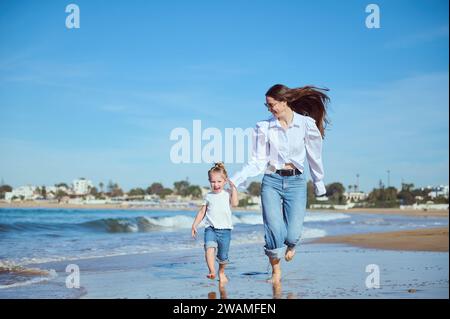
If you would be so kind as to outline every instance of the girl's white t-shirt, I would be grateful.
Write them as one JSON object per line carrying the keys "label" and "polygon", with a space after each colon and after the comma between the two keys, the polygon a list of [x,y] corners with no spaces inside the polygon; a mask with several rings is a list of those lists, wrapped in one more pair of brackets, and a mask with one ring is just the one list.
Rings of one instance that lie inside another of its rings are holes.
{"label": "girl's white t-shirt", "polygon": [[207,205],[205,220],[205,227],[211,226],[218,229],[233,229],[232,220],[232,214],[230,206],[230,195],[227,191],[223,190],[218,193],[210,192],[205,195],[202,205]]}

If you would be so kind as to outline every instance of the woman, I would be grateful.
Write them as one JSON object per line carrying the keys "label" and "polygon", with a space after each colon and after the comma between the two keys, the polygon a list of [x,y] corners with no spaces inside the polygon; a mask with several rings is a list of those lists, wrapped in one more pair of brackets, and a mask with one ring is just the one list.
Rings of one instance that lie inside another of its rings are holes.
{"label": "woman", "polygon": [[237,187],[241,186],[248,178],[264,173],[261,189],[261,196],[265,236],[265,252],[272,266],[272,276],[271,281],[275,283],[280,282],[281,276],[280,260],[283,256],[287,262],[293,259],[295,252],[295,247],[301,236],[303,222],[306,209],[307,189],[304,174],[304,162],[307,157],[316,196],[325,195],[326,191],[323,180],[324,174],[322,159],[322,140],[324,136],[324,125],[329,124],[326,115],[326,106],[329,100],[328,96],[322,92],[328,90],[309,86],[291,89],[280,84],[271,87],[266,94],[266,106],[273,116],[266,120],[257,122],[253,136],[252,156],[247,164],[231,178],[231,182]]}

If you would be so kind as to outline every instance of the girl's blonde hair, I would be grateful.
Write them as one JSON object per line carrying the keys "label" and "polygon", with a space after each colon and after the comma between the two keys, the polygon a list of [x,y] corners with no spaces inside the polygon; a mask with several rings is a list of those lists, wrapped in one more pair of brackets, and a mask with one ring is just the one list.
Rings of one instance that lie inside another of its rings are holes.
{"label": "girl's blonde hair", "polygon": [[215,172],[219,173],[224,174],[222,175],[226,178],[224,179],[228,179],[228,175],[224,165],[223,162],[216,162],[213,167],[209,169],[208,173],[208,177],[210,180],[210,175],[212,172],[217,173]]}

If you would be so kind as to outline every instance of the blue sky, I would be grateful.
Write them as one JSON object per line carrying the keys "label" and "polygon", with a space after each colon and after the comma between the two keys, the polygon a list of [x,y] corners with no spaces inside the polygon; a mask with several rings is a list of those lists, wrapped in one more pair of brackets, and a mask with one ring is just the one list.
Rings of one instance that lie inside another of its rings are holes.
{"label": "blue sky", "polygon": [[[255,1],[72,1],[80,7],[80,28],[68,30],[65,26],[67,1],[1,1],[0,9],[0,178],[14,187],[27,184],[48,185],[81,177],[89,178],[96,184],[113,180],[127,190],[132,187],[145,187],[155,181],[171,187],[174,181],[189,178],[190,183],[207,185],[208,163],[173,164],[170,160],[170,149],[176,143],[169,140],[170,131],[179,126],[192,131],[193,119],[201,120],[203,128],[246,128],[269,115],[263,105],[265,92],[273,84],[282,83],[292,87],[310,84],[330,88],[329,116],[331,121],[324,144],[325,183],[342,182],[345,186],[356,183],[356,173],[360,174],[360,189],[370,191],[382,179],[386,184],[389,169],[391,185],[399,187],[402,180],[419,186],[448,184],[449,148],[448,1],[377,1],[381,11],[381,29],[369,29],[365,27],[367,1]],[[239,169],[240,164],[229,164],[230,174]]]}

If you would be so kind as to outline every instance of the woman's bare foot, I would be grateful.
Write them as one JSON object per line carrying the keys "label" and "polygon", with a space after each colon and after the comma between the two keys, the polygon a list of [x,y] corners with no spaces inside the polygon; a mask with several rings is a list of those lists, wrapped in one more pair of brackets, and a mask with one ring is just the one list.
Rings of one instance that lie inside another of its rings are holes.
{"label": "woman's bare foot", "polygon": [[214,280],[216,278],[216,274],[214,273],[209,273],[206,277],[209,279]]}
{"label": "woman's bare foot", "polygon": [[226,277],[225,273],[219,273],[219,282],[222,284],[224,284],[228,282],[228,278]]}
{"label": "woman's bare foot", "polygon": [[289,246],[286,250],[285,256],[285,260],[289,262],[290,261],[292,260],[295,255],[295,248],[289,248]]}
{"label": "woman's bare foot", "polygon": [[274,272],[273,271],[272,276],[269,280],[268,278],[268,282],[273,284],[277,284],[281,282],[281,271],[279,272]]}
{"label": "woman's bare foot", "polygon": [[281,274],[280,259],[276,258],[269,258],[270,263],[272,267],[272,276],[268,281],[268,282],[273,283],[279,283],[281,280]]}

